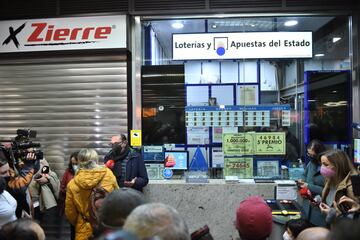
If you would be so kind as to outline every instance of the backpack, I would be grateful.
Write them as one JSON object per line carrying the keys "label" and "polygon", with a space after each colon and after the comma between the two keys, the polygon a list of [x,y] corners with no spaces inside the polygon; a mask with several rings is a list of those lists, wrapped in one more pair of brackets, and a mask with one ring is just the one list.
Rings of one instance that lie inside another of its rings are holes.
{"label": "backpack", "polygon": [[88,209],[89,215],[89,219],[85,219],[92,225],[93,231],[97,231],[99,227],[99,218],[98,211],[101,206],[104,199],[109,193],[101,186],[101,184],[105,175],[104,175],[102,179],[99,182],[97,186],[92,189],[89,198]]}

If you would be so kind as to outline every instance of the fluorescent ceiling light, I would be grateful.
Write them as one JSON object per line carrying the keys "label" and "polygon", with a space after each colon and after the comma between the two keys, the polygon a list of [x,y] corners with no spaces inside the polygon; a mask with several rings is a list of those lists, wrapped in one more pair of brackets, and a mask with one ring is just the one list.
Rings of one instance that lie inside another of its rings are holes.
{"label": "fluorescent ceiling light", "polygon": [[176,22],[171,25],[173,27],[171,28],[180,29],[184,27],[184,24],[180,22]]}
{"label": "fluorescent ceiling light", "polygon": [[322,104],[326,106],[329,107],[335,107],[339,106],[337,102],[329,102]]}
{"label": "fluorescent ceiling light", "polygon": [[298,24],[298,21],[296,20],[289,20],[285,22],[284,25],[285,26],[289,27],[294,26]]}
{"label": "fluorescent ceiling light", "polygon": [[339,42],[337,41],[341,40],[341,37],[333,37],[333,41],[332,39],[333,43]]}
{"label": "fluorescent ceiling light", "polygon": [[317,53],[319,54],[315,54],[315,57],[322,57],[326,55],[322,53]]}
{"label": "fluorescent ceiling light", "polygon": [[217,25],[216,24],[212,24],[211,28],[216,29],[217,27]]}
{"label": "fluorescent ceiling light", "polygon": [[339,91],[333,90],[332,93],[337,93]]}

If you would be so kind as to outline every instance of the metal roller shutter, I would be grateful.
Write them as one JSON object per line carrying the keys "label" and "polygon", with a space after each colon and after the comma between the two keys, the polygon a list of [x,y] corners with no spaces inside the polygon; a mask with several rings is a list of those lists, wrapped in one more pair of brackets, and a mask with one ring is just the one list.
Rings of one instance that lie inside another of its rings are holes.
{"label": "metal roller shutter", "polygon": [[[101,156],[109,150],[109,140],[111,135],[121,132],[127,132],[128,128],[127,79],[127,64],[126,59],[115,61],[80,61],[53,62],[46,59],[28,60],[26,64],[0,64],[0,139],[15,137],[17,128],[30,128],[37,131],[37,137],[33,142],[40,142],[46,158],[57,172],[61,174],[66,167],[69,156],[72,152],[84,147],[95,148]],[[36,61],[36,64],[30,63]]]}

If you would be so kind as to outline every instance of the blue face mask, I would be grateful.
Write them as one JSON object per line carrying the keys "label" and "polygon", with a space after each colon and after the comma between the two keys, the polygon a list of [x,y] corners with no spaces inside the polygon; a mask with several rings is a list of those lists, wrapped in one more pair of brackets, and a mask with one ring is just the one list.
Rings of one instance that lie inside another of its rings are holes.
{"label": "blue face mask", "polygon": [[77,165],[72,165],[72,167],[75,173],[79,170],[79,166]]}

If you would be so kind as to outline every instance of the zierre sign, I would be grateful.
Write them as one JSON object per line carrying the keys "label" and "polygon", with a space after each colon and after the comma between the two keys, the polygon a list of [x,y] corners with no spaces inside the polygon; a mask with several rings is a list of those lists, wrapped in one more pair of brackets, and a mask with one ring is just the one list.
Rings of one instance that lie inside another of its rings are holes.
{"label": "zierre sign", "polygon": [[0,22],[0,52],[13,52],[36,51],[87,49],[118,48],[126,48],[126,16],[104,16],[102,17],[89,17],[69,18],[47,19],[20,20],[12,21],[4,21]]}
{"label": "zierre sign", "polygon": [[95,40],[98,39],[108,39],[108,38],[112,31],[112,29],[110,26],[98,27],[90,27],[60,28],[56,29],[54,25],[49,25],[45,22],[41,22],[37,23],[32,23],[31,25],[34,29],[34,30],[26,41],[30,43],[35,42],[66,41],[81,41],[88,40],[91,38]]}
{"label": "zierre sign", "polygon": [[313,53],[312,32],[249,32],[247,33],[228,33],[182,34],[173,34],[173,59],[176,60],[225,59],[266,58],[312,58]]}

